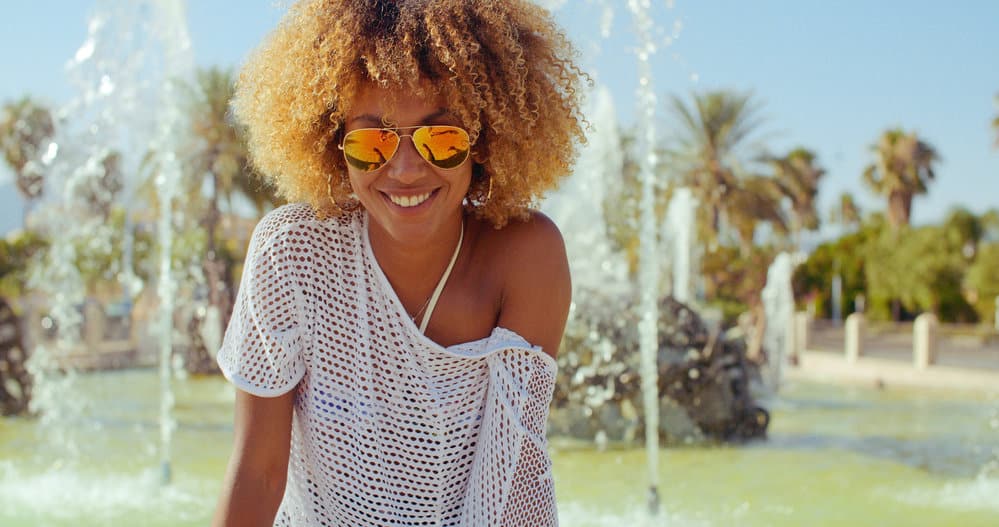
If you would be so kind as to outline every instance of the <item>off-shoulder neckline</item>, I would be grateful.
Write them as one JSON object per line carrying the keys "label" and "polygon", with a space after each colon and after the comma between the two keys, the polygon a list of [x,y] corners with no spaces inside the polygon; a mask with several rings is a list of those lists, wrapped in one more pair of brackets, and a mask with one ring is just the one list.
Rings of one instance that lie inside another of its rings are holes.
{"label": "off-shoulder neckline", "polygon": [[358,220],[362,248],[365,258],[369,259],[376,278],[388,297],[402,323],[414,339],[433,351],[461,357],[486,356],[502,349],[519,349],[537,353],[553,370],[557,369],[557,361],[540,347],[532,344],[515,331],[501,326],[494,327],[489,335],[475,340],[443,346],[422,333],[407,313],[402,303],[381,267],[371,248],[368,236],[368,214],[361,213]]}

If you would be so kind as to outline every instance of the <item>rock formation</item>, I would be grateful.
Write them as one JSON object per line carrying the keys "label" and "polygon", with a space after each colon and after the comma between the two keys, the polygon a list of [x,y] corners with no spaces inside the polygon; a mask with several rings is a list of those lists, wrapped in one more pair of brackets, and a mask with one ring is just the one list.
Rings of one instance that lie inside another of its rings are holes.
{"label": "rock formation", "polygon": [[[695,311],[667,296],[659,302],[658,380],[660,408],[660,438],[669,443],[709,440],[741,441],[765,436],[770,415],[757,405],[750,388],[759,377],[757,365],[746,359],[745,339],[738,328],[710,328]],[[577,438],[631,442],[644,438],[644,426],[637,325],[638,317],[634,310],[634,299],[626,297],[605,297],[598,294],[586,296],[587,301],[575,305],[559,357],[559,370],[549,432],[554,435],[569,435]]]}
{"label": "rock formation", "polygon": [[31,378],[25,366],[27,358],[24,341],[20,327],[20,320],[6,300],[0,297],[0,415],[6,416],[27,413],[31,392]]}

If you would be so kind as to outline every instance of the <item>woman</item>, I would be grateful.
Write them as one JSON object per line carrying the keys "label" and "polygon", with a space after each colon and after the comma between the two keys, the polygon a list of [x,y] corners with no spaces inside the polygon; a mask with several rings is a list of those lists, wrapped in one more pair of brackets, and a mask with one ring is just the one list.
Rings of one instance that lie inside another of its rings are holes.
{"label": "woman", "polygon": [[575,141],[583,141],[577,96],[581,75],[571,61],[573,50],[543,9],[523,1],[446,0],[378,1],[308,0],[296,3],[241,72],[233,109],[247,128],[253,160],[291,203],[268,214],[256,228],[246,260],[239,296],[217,361],[237,388],[234,446],[214,525],[555,525],[557,520],[544,425],[554,386],[555,360],[570,303],[570,282],[562,238],[553,223],[528,207],[569,172]]}

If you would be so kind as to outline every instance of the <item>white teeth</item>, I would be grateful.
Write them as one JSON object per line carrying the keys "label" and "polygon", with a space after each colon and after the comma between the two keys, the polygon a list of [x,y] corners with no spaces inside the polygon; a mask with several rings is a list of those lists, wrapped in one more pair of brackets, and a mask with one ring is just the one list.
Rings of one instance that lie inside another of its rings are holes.
{"label": "white teeth", "polygon": [[431,193],[422,194],[413,196],[397,196],[388,194],[389,199],[394,203],[402,207],[413,207],[421,204],[430,198]]}

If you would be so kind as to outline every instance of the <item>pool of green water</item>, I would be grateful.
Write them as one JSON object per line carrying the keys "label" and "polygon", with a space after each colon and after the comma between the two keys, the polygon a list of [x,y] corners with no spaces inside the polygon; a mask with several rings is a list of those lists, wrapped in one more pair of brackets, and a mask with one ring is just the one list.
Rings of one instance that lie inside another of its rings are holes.
{"label": "pool of green water", "polygon": [[[773,419],[768,440],[739,446],[689,446],[661,450],[659,471],[661,506],[659,514],[650,518],[645,507],[648,482],[645,454],[641,449],[608,448],[603,452],[577,441],[551,440],[561,524],[568,527],[653,525],[658,526],[999,526],[999,471],[984,470],[999,454],[999,398],[985,394],[864,389],[811,384],[790,384],[768,404]],[[230,447],[233,389],[220,377],[175,381],[175,430],[171,447],[172,484],[160,485],[158,376],[150,370],[82,375],[77,382],[83,410],[58,428],[27,419],[0,419],[0,526],[206,526],[213,510]]]}

